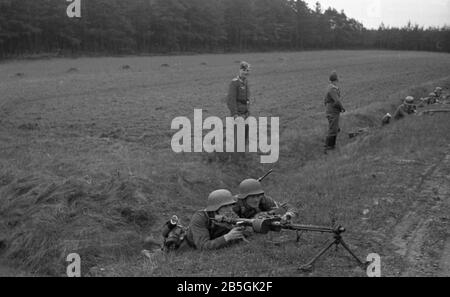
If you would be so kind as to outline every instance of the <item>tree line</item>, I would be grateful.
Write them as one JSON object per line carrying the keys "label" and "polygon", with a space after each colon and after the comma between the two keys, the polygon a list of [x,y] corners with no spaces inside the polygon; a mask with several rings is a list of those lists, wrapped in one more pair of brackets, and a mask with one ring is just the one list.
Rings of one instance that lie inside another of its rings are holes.
{"label": "tree line", "polygon": [[450,27],[434,28],[425,28],[410,24],[402,28],[389,28],[381,24],[379,30],[368,30],[359,22],[332,8],[323,9],[319,2],[311,9],[304,1],[296,0],[81,0],[81,18],[69,18],[65,11],[70,3],[63,0],[0,0],[0,57],[10,57],[30,54],[51,53],[70,55],[95,53],[106,54],[126,54],[180,52],[218,52],[241,51],[367,48],[440,51],[450,52]]}

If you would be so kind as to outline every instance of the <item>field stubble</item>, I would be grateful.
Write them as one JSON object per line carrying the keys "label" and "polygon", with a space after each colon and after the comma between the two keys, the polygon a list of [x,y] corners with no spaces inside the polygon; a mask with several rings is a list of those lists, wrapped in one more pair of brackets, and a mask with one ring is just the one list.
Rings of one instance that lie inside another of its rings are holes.
{"label": "field stubble", "polygon": [[[376,128],[379,119],[406,95],[424,96],[439,82],[448,88],[450,59],[448,55],[410,52],[362,51],[338,51],[334,52],[317,52],[134,58],[57,59],[48,61],[14,62],[0,65],[2,98],[0,102],[0,212],[1,256],[11,263],[40,274],[63,275],[65,253],[77,251],[82,255],[84,275],[100,265],[110,268],[101,274],[114,275],[290,275],[292,271],[272,267],[288,267],[305,260],[321,238],[298,247],[293,243],[275,246],[259,236],[248,246],[193,256],[194,252],[161,260],[158,267],[137,257],[143,237],[156,231],[163,220],[175,212],[187,223],[192,212],[203,207],[208,193],[217,188],[228,188],[235,191],[240,179],[258,176],[270,167],[258,164],[258,159],[251,156],[242,157],[238,162],[216,161],[202,154],[173,154],[170,148],[170,121],[177,116],[192,117],[194,108],[203,108],[205,115],[227,116],[228,112],[221,100],[225,95],[228,83],[236,73],[238,60],[246,60],[253,64],[251,83],[254,98],[253,111],[254,116],[280,116],[280,162],[274,166],[277,172],[266,181],[268,193],[280,200],[289,200],[300,207],[302,222],[326,224],[336,220],[351,227],[349,240],[363,250],[384,251],[393,274],[403,263],[401,258],[391,256],[387,238],[390,225],[395,225],[399,215],[415,194],[406,191],[423,167],[441,154],[440,145],[448,142],[448,133],[442,133],[448,125],[448,115],[439,115],[416,122],[406,121],[383,130]],[[337,69],[341,78],[345,106],[349,112],[343,118],[343,132],[369,126],[375,128],[369,136],[355,141],[341,140],[343,147],[337,158],[322,158],[320,151],[325,128],[322,99],[328,76],[331,69]],[[347,258],[331,257],[318,268],[316,275],[336,275],[348,265]],[[363,221],[361,210],[370,209],[375,200],[379,203]],[[394,162],[403,159],[419,160],[403,167]],[[13,76],[17,72],[25,73],[22,77]],[[361,275],[361,271],[353,271],[349,274]],[[289,239],[293,234],[282,234]]]}

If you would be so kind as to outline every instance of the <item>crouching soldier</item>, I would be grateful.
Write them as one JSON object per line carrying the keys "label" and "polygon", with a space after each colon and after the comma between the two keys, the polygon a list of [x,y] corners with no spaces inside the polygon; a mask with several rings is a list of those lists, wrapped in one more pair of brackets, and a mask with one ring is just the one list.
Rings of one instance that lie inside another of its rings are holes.
{"label": "crouching soldier", "polygon": [[340,100],[341,95],[340,90],[338,86],[338,78],[337,73],[333,72],[330,76],[330,85],[328,86],[326,95],[324,101],[326,108],[326,115],[328,122],[328,131],[326,139],[325,148],[325,154],[329,150],[333,150],[336,145],[337,136],[340,131],[339,122],[340,117],[340,113],[346,112]]}
{"label": "crouching soldier", "polygon": [[186,241],[190,246],[200,250],[212,250],[222,248],[245,239],[241,228],[234,228],[225,224],[216,223],[213,219],[217,216],[223,216],[228,217],[233,214],[233,207],[236,203],[235,199],[229,191],[225,190],[218,190],[213,192],[209,195],[206,209],[196,212],[192,218],[187,232]]}
{"label": "crouching soldier", "polygon": [[403,118],[408,115],[410,115],[416,113],[416,107],[414,104],[414,98],[411,96],[409,96],[405,98],[404,103],[399,106],[396,111],[394,115],[394,119],[397,120],[399,120]]}
{"label": "crouching soldier", "polygon": [[267,215],[278,215],[282,216],[282,219],[287,221],[296,217],[297,211],[287,204],[281,204],[275,201],[271,198],[265,195],[265,193],[260,182],[254,179],[245,179],[239,186],[239,193],[237,196],[237,202],[233,208],[234,212],[241,218],[250,219]]}
{"label": "crouching soldier", "polygon": [[434,95],[431,98],[430,104],[433,104],[440,103],[441,97],[442,99],[442,91],[443,91],[441,87],[436,87],[436,88],[432,94]]}
{"label": "crouching soldier", "polygon": [[390,113],[387,113],[382,119],[382,126],[388,125],[390,122],[392,117]]}

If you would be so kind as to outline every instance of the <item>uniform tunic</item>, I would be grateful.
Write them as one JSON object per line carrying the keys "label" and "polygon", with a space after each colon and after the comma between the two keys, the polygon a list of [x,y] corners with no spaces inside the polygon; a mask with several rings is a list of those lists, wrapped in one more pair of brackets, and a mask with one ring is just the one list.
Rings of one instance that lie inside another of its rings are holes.
{"label": "uniform tunic", "polygon": [[326,115],[329,123],[328,136],[337,136],[340,130],[339,126],[339,122],[340,114],[344,109],[340,100],[340,89],[336,86],[334,84],[330,84],[327,89],[326,95],[324,99],[324,103],[326,107]]}
{"label": "uniform tunic", "polygon": [[249,219],[253,218],[258,214],[262,212],[273,212],[278,215],[282,215],[287,212],[290,212],[295,214],[297,213],[296,209],[287,204],[280,204],[275,201],[270,197],[264,196],[260,201],[260,203],[257,209],[252,208],[245,203],[244,200],[238,200],[237,204],[233,207],[233,211],[241,218]]}
{"label": "uniform tunic", "polygon": [[227,105],[230,110],[231,116],[237,115],[246,118],[249,116],[250,91],[247,79],[243,79],[238,76],[232,80],[230,84],[229,89],[227,100]]}
{"label": "uniform tunic", "polygon": [[414,105],[408,104],[401,104],[396,111],[394,115],[394,119],[397,120],[398,120],[408,115],[415,113],[416,110]]}
{"label": "uniform tunic", "polygon": [[227,241],[225,240],[224,235],[231,231],[231,227],[229,226],[219,224],[211,220],[211,215],[207,212],[202,210],[195,213],[192,218],[187,233],[186,239],[189,245],[200,250],[210,250],[219,249],[228,245]]}

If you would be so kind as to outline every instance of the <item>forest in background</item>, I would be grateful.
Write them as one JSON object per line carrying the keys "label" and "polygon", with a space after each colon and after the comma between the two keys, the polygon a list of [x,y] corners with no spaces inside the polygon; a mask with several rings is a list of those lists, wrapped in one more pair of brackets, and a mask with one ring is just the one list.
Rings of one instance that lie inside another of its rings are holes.
{"label": "forest in background", "polygon": [[81,0],[81,18],[69,18],[65,12],[70,3],[63,0],[0,0],[0,58],[5,58],[44,53],[53,53],[57,55],[101,54],[136,54],[182,52],[220,52],[327,49],[374,49],[417,50],[450,52],[450,27],[434,28],[424,28],[410,23],[401,28],[392,28],[382,25],[377,29],[367,29],[358,21],[347,16],[344,11],[338,11],[332,8],[323,8],[318,2],[312,9],[303,1],[295,0]]}

